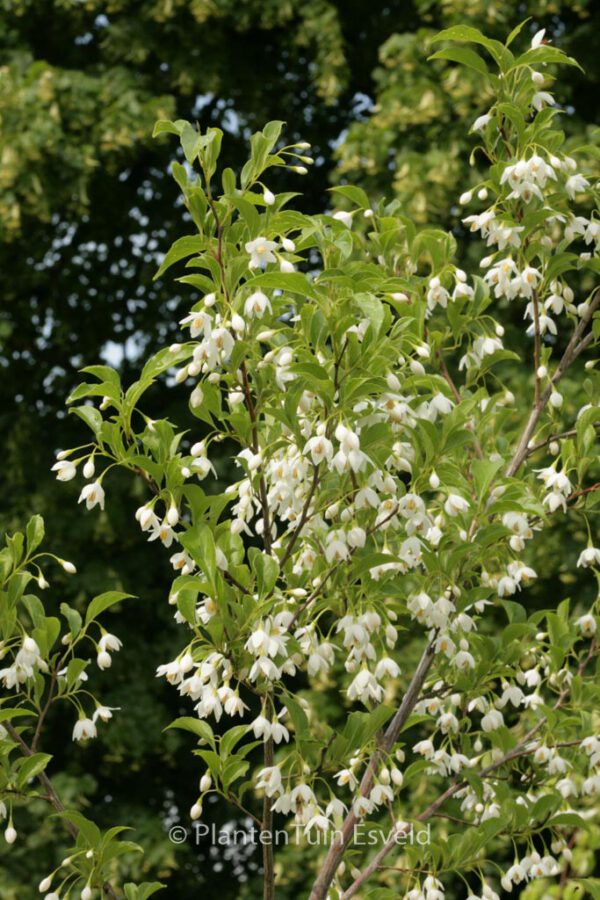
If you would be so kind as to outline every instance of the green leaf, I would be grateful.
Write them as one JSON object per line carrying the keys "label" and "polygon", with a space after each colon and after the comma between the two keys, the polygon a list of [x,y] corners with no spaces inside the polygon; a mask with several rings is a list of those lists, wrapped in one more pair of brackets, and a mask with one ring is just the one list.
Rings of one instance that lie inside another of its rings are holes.
{"label": "green leaf", "polygon": [[250,767],[250,763],[245,760],[240,760],[234,756],[227,760],[223,766],[220,774],[223,790],[226,791],[233,782],[237,779],[244,776]]}
{"label": "green leaf", "polygon": [[69,661],[67,668],[66,676],[67,682],[67,687],[70,689],[74,687],[79,680],[82,672],[84,672],[88,662],[86,659],[76,658]]}
{"label": "green leaf", "polygon": [[69,625],[71,636],[74,637],[81,631],[82,623],[82,618],[78,611],[71,608],[68,604],[63,602],[60,606],[60,611],[67,621]]}
{"label": "green leaf", "polygon": [[510,33],[508,37],[506,43],[507,48],[520,33],[524,26],[532,19],[529,16],[516,26]]}
{"label": "green leaf", "polygon": [[96,435],[97,435],[103,423],[103,417],[99,410],[90,405],[85,405],[83,406],[74,407],[68,411],[75,414],[81,418]]}
{"label": "green leaf", "polygon": [[55,814],[56,816],[65,819],[75,826],[85,842],[93,848],[99,847],[101,840],[101,831],[95,824],[80,813],[74,810],[66,810]]}
{"label": "green leaf", "polygon": [[318,295],[313,284],[302,273],[296,272],[285,273],[270,272],[259,274],[246,282],[246,286],[252,290],[259,288],[274,289],[278,289],[284,292],[294,293],[306,297],[317,299]]}
{"label": "green leaf", "polygon": [[221,737],[220,741],[219,750],[221,759],[226,759],[232,752],[237,744],[249,731],[249,725],[238,725],[230,729]]}
{"label": "green leaf", "polygon": [[44,537],[45,530],[44,527],[44,519],[39,515],[34,515],[29,521],[26,527],[26,534],[28,554],[32,554],[41,543]]}
{"label": "green leaf", "polygon": [[137,886],[133,883],[128,883],[124,885],[124,889],[126,900],[145,900],[166,886],[162,883],[156,882],[145,882]]}
{"label": "green leaf", "polygon": [[489,73],[488,66],[479,54],[469,48],[457,47],[448,47],[437,51],[428,58],[431,59],[443,59],[457,62],[480,73],[486,77]]}
{"label": "green leaf", "polygon": [[20,767],[17,782],[19,788],[23,788],[28,781],[44,771],[44,770],[52,758],[52,755],[44,753],[36,753],[31,756],[26,757]]}
{"label": "green leaf", "polygon": [[199,235],[192,235],[190,236],[185,236],[176,240],[167,253],[159,268],[153,278],[153,280],[157,280],[169,267],[180,260],[200,252],[204,249],[205,243],[204,238]]}
{"label": "green leaf", "polygon": [[203,740],[207,742],[214,748],[215,744],[215,739],[213,731],[210,725],[206,721],[190,717],[179,717],[169,724],[164,730],[177,729],[188,731],[194,734]]}
{"label": "green leaf", "polygon": [[277,560],[272,556],[261,551],[256,548],[250,548],[248,552],[249,559],[252,570],[256,576],[258,593],[261,599],[269,594],[275,586],[279,573],[279,566]]}
{"label": "green leaf", "polygon": [[122,600],[133,598],[135,596],[118,591],[109,591],[101,594],[94,598],[90,603],[86,611],[85,622],[86,625],[97,618],[104,611]]}
{"label": "green leaf", "polygon": [[180,134],[180,129],[178,129],[174,123],[168,120],[158,120],[155,124],[153,129],[152,136],[153,138],[166,133],[173,134],[179,136]]}
{"label": "green leaf", "polygon": [[484,499],[490,485],[495,475],[503,465],[503,460],[479,459],[475,459],[471,465],[475,487],[480,502]]}
{"label": "green leaf", "polygon": [[201,569],[213,588],[215,586],[216,567],[216,550],[214,538],[211,528],[207,525],[202,523],[194,526],[180,536],[180,540],[181,544],[192,556]]}
{"label": "green leaf", "polygon": [[432,43],[448,40],[454,40],[460,42],[470,42],[478,44],[486,48],[495,60],[504,73],[514,60],[512,53],[502,44],[498,41],[487,38],[477,29],[473,27],[465,25],[455,25],[436,34],[432,39]]}
{"label": "green leaf", "polygon": [[554,794],[548,794],[541,797],[536,801],[530,811],[530,819],[533,821],[544,821],[550,813],[555,811],[561,802],[560,796],[556,793]]}
{"label": "green leaf", "polygon": [[363,189],[354,185],[344,185],[331,188],[330,191],[341,195],[348,199],[357,206],[361,208],[370,208],[369,198]]}
{"label": "green leaf", "polygon": [[37,713],[20,707],[16,708],[0,708],[0,723],[4,721],[10,721],[11,719],[26,716],[37,716]]}
{"label": "green leaf", "polygon": [[195,161],[202,147],[205,142],[205,138],[197,131],[193,127],[189,122],[186,122],[182,130],[180,138],[183,151],[187,162],[191,164]]}

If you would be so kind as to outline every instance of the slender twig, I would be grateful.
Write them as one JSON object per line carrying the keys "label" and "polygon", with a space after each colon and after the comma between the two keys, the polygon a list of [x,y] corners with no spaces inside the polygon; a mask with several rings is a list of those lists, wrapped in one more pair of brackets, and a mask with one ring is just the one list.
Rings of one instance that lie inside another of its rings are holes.
{"label": "slender twig", "polygon": [[537,292],[534,288],[532,295],[532,302],[534,326],[534,405],[539,407],[541,395],[541,381],[539,372],[541,361],[541,337],[539,307],[539,301]]}
{"label": "slender twig", "polygon": [[319,465],[313,466],[313,476],[311,486],[307,496],[297,525],[288,543],[285,551],[279,563],[281,570],[283,568],[290,557],[298,540],[309,515],[311,502],[318,486],[319,478]]}
{"label": "slender twig", "polygon": [[[441,350],[438,350],[437,355],[441,373],[448,384],[451,390],[457,404],[461,403],[462,399],[461,395],[448,369]],[[473,433],[473,444],[478,458],[483,459],[483,451],[480,443],[477,437]],[[468,430],[473,431],[473,427],[468,425],[467,426]]]}
{"label": "slender twig", "polygon": [[[562,432],[555,433],[543,440],[529,447],[526,455],[529,456],[553,442],[577,436],[577,429],[573,428]],[[600,422],[594,422],[589,425],[597,431],[600,430]]]}
{"label": "slender twig", "polygon": [[506,472],[509,477],[515,474],[527,456],[530,442],[539,420],[546,406],[555,387],[559,382],[569,367],[575,360],[589,345],[593,339],[593,332],[584,337],[584,332],[594,313],[600,304],[600,287],[594,293],[587,309],[577,325],[552,377],[550,383],[533,404],[530,414],[523,430],[517,446]]}
{"label": "slender twig", "polygon": [[[242,387],[248,412],[251,422],[252,446],[253,453],[260,454],[260,446],[258,434],[258,420],[255,406],[250,387],[245,360],[240,363],[240,370],[242,377]],[[259,495],[263,517],[263,540],[267,554],[271,554],[271,527],[270,512],[268,502],[266,483],[261,464],[261,471],[259,477]]]}

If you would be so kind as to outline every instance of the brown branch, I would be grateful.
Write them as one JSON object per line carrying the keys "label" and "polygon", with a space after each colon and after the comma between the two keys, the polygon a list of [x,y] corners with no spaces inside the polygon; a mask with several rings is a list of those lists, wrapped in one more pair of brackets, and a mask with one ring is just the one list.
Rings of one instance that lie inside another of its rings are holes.
{"label": "brown branch", "polygon": [[541,337],[539,313],[539,302],[537,292],[534,288],[532,296],[533,315],[534,325],[534,405],[539,407],[541,395],[541,381],[538,372],[541,362]]}
{"label": "brown branch", "polygon": [[[253,453],[259,454],[260,450],[260,445],[258,436],[258,432],[256,408],[252,397],[245,360],[240,363],[240,369],[242,376],[242,387],[245,398],[247,408],[251,422],[252,446]],[[271,525],[270,512],[268,504],[266,482],[263,474],[261,464],[261,473],[259,476],[259,495],[263,518],[263,540],[267,554],[271,554]]]}
{"label": "brown branch", "polygon": [[585,313],[581,318],[574,331],[548,387],[541,394],[533,406],[520,438],[516,449],[506,472],[507,477],[513,476],[517,471],[527,456],[530,441],[554,388],[559,382],[569,367],[574,361],[589,345],[593,339],[593,332],[583,337],[584,332],[594,313],[600,304],[600,287],[595,292]]}
{"label": "brown branch", "polygon": [[[399,708],[388,726],[378,747],[373,754],[361,781],[359,791],[362,797],[367,796],[371,791],[379,762],[389,753],[395,742],[399,733],[409,716],[417,701],[435,654],[435,635],[424,651]],[[359,818],[351,808],[342,826],[339,838],[332,842],[324,862],[311,891],[310,900],[324,900],[347,847],[352,839]]]}
{"label": "brown branch", "polygon": [[[437,356],[441,373],[448,384],[456,401],[457,405],[461,403],[462,399],[461,395],[448,369],[441,350],[437,350]],[[473,433],[473,442],[476,453],[479,459],[483,459],[483,451],[480,443],[477,437]],[[466,426],[468,430],[473,431],[473,427]]]}
{"label": "brown branch", "polygon": [[313,477],[309,493],[305,501],[298,524],[293,533],[288,544],[279,565],[282,570],[293,551],[294,547],[308,518],[311,503],[317,488],[319,479],[319,465],[313,466]]}

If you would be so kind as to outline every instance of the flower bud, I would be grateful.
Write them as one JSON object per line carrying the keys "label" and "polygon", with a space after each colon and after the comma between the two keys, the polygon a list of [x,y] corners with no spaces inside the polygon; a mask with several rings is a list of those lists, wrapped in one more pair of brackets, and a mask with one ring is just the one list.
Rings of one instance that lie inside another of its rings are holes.
{"label": "flower bud", "polygon": [[266,204],[269,206],[273,205],[275,202],[275,196],[269,189],[265,188],[263,192],[263,198]]}
{"label": "flower bud", "polygon": [[439,489],[440,483],[440,479],[435,471],[430,474],[429,481],[430,487],[435,490]]}
{"label": "flower bud", "polygon": [[209,790],[212,784],[212,779],[211,775],[207,771],[200,780],[200,792],[204,792]]}
{"label": "flower bud", "polygon": [[553,408],[557,409],[561,407],[563,403],[563,397],[558,391],[554,391],[551,395],[549,399],[550,404]]}
{"label": "flower bud", "polygon": [[202,803],[198,800],[191,808],[190,812],[190,816],[192,820],[197,820],[202,814]]}
{"label": "flower bud", "polygon": [[38,888],[40,893],[43,893],[49,890],[52,880],[52,876],[48,876],[42,880],[39,884]]}
{"label": "flower bud", "polygon": [[178,509],[175,504],[171,504],[166,516],[168,524],[173,528],[179,521],[179,513]]}
{"label": "flower bud", "polygon": [[75,574],[77,570],[74,564],[68,561],[60,560],[63,570],[69,574]]}
{"label": "flower bud", "polygon": [[104,670],[111,667],[112,663],[112,659],[110,655],[107,651],[99,651],[97,658],[97,664],[100,669]]}
{"label": "flower bud", "polygon": [[95,473],[95,467],[93,457],[90,457],[87,461],[83,468],[83,474],[85,478],[89,479],[93,477]]}
{"label": "flower bud", "polygon": [[17,833],[15,829],[11,823],[4,832],[4,836],[7,843],[11,845],[16,841],[17,837]]}

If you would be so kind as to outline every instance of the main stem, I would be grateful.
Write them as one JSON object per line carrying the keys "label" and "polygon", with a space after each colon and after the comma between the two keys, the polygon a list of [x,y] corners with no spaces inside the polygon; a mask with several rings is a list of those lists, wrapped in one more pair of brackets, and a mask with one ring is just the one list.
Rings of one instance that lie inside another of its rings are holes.
{"label": "main stem", "polygon": [[[263,900],[274,900],[274,861],[273,838],[273,814],[271,809],[272,799],[265,794],[263,800],[263,809],[261,830],[263,837]],[[272,738],[268,738],[264,743],[264,753],[263,760],[265,768],[273,765],[274,757],[274,747]]]}
{"label": "main stem", "polygon": [[[379,762],[390,752],[400,732],[416,703],[435,654],[435,634],[425,649],[401,703],[396,713],[387,728],[367,767],[359,788],[361,796],[366,797],[371,791]],[[310,900],[324,900],[347,847],[351,841],[359,818],[351,808],[342,826],[341,836],[333,841],[310,894]]]}

